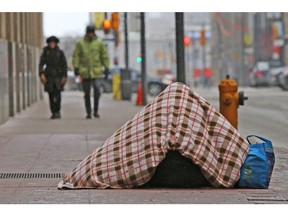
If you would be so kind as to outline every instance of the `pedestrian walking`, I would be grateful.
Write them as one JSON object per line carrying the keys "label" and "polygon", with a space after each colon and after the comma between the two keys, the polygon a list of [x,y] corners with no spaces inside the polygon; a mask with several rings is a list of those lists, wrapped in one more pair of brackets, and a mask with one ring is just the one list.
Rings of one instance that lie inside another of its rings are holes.
{"label": "pedestrian walking", "polygon": [[39,73],[40,79],[44,87],[45,92],[47,92],[49,96],[50,107],[52,114],[51,119],[57,119],[61,118],[60,110],[61,108],[61,93],[64,89],[64,85],[66,84],[67,80],[67,62],[63,51],[58,47],[59,39],[54,36],[50,36],[46,41],[48,45],[44,48],[42,54],[40,58],[39,69]]}
{"label": "pedestrian walking", "polygon": [[91,89],[91,85],[93,86],[94,96],[94,101],[93,114],[95,118],[99,118],[99,101],[101,93],[100,91],[102,83],[104,78],[107,79],[109,68],[109,58],[107,50],[103,42],[96,36],[95,32],[95,28],[92,26],[86,26],[86,32],[85,37],[78,42],[73,53],[73,64],[75,76],[81,76],[83,81],[82,82],[83,90],[84,94],[85,106],[87,114],[86,118],[91,119],[92,110],[91,105],[90,95]]}

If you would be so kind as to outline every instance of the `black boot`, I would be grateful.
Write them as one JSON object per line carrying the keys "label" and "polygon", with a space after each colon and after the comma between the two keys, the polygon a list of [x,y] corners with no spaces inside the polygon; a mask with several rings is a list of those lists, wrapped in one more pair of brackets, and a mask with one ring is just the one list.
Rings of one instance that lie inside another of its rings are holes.
{"label": "black boot", "polygon": [[61,118],[61,114],[58,112],[54,113],[53,113],[51,117],[51,119],[60,119]]}
{"label": "black boot", "polygon": [[58,113],[55,113],[55,117],[56,119],[60,119],[61,117],[61,116],[60,112],[56,112]]}
{"label": "black boot", "polygon": [[99,112],[95,112],[94,115],[95,118],[100,118],[99,114],[97,113]]}

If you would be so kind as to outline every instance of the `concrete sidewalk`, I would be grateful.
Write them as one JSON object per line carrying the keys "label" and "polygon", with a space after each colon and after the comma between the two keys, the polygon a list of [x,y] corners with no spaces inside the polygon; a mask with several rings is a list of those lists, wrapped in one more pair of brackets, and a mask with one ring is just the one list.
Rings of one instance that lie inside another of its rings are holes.
{"label": "concrete sidewalk", "polygon": [[[277,161],[270,188],[266,190],[214,189],[144,189],[122,190],[84,190],[62,191],[56,190],[62,174],[70,171],[81,161],[132,116],[142,108],[135,106],[135,99],[131,102],[111,100],[112,95],[105,95],[101,98],[100,113],[101,119],[86,120],[82,92],[64,92],[63,96],[62,119],[58,120],[49,120],[50,114],[48,107],[47,94],[45,100],[38,102],[28,109],[0,126],[0,203],[108,203],[232,203],[288,203],[288,164],[285,156],[288,152],[286,148],[276,148]],[[31,174],[29,178],[15,175],[18,173]],[[7,177],[4,173],[15,174]]]}

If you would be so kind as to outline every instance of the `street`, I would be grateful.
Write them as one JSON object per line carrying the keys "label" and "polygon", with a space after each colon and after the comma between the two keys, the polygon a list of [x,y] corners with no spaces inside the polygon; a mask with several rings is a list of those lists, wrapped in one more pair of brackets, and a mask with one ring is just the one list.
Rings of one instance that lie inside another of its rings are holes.
{"label": "street", "polygon": [[[239,122],[238,126],[240,133],[244,136],[250,134],[254,134],[261,135],[273,141],[278,141],[273,143],[277,147],[288,147],[287,140],[285,136],[283,135],[287,133],[288,123],[288,93],[283,91],[278,88],[240,88],[239,91],[243,90],[248,97],[248,101],[245,101],[245,106],[240,106],[238,110]],[[213,93],[209,93],[209,90],[200,91],[199,93],[216,107],[218,108],[219,104],[218,97],[218,90],[213,88]]]}
{"label": "street", "polygon": [[[276,162],[269,190],[237,189],[215,189],[211,188],[189,189],[167,189],[161,188],[157,189],[105,190],[84,190],[62,191],[57,190],[57,185],[61,178],[57,175],[53,176],[52,173],[62,175],[72,169],[132,116],[142,108],[135,106],[136,94],[131,101],[114,101],[111,94],[106,94],[101,98],[100,113],[101,119],[86,120],[85,115],[82,92],[72,92],[67,91],[63,93],[62,120],[50,120],[47,96],[45,94],[44,100],[37,102],[23,112],[10,119],[0,127],[0,203],[115,203],[187,203],[191,204],[202,203],[241,203],[245,204],[262,203],[288,203],[288,146],[286,137],[288,125],[288,93],[276,88],[244,88],[245,94],[250,99],[245,104],[239,108],[239,130],[242,135],[255,134],[271,139],[275,148]],[[195,90],[218,109],[218,88],[204,89]],[[30,173],[39,174],[39,176],[26,178],[18,178],[16,174],[5,177],[4,173]],[[47,178],[47,173],[52,175]]]}

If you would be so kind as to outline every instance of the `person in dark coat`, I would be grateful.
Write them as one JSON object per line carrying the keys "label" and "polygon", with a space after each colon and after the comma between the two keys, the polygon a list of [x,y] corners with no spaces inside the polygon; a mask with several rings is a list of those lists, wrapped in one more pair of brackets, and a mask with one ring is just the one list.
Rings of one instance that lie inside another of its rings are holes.
{"label": "person in dark coat", "polygon": [[48,46],[44,47],[43,52],[40,59],[39,68],[39,74],[41,82],[43,83],[45,92],[48,92],[49,95],[50,107],[52,114],[51,119],[57,119],[61,118],[60,110],[61,108],[61,93],[64,89],[64,85],[66,84],[67,80],[67,62],[63,51],[58,47],[59,40],[56,36],[52,36],[46,39]]}

